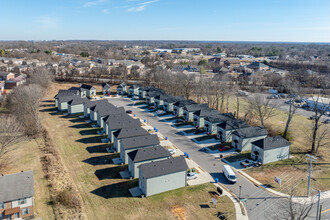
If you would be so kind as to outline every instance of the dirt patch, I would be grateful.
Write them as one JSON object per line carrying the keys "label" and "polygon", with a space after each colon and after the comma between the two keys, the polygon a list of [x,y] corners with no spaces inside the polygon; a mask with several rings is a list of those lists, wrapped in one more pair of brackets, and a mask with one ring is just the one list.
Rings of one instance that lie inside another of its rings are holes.
{"label": "dirt patch", "polygon": [[188,219],[186,215],[186,208],[178,205],[174,205],[176,206],[171,207],[171,211],[176,219],[181,220],[186,220]]}

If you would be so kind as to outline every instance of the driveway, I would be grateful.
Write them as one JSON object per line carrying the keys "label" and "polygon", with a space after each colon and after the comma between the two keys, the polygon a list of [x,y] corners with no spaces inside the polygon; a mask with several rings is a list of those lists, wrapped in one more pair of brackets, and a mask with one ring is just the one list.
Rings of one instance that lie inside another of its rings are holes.
{"label": "driveway", "polygon": [[196,162],[199,166],[210,174],[214,179],[216,178],[234,193],[238,196],[239,194],[239,186],[241,186],[241,197],[247,199],[246,204],[246,208],[250,219],[264,219],[270,214],[265,211],[269,210],[280,197],[274,195],[262,189],[257,187],[238,173],[237,174],[237,183],[233,185],[228,183],[228,182],[222,173],[222,166],[225,164],[219,160],[215,159],[214,155],[200,151],[201,146],[195,143],[188,137],[178,134],[178,130],[174,128],[168,123],[161,122],[158,117],[155,117],[152,113],[146,112],[136,107],[132,107],[132,101],[126,98],[114,98],[108,100],[113,104],[119,106],[123,106],[126,110],[129,109],[139,118],[144,120],[152,126],[157,128],[162,135],[167,136],[169,140],[183,152],[187,152],[192,160]]}

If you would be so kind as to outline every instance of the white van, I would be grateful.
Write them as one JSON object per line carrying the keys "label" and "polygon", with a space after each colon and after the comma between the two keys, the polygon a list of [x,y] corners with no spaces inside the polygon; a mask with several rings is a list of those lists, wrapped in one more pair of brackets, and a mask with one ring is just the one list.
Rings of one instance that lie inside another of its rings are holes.
{"label": "white van", "polygon": [[236,181],[236,176],[234,172],[229,165],[223,165],[223,173],[224,175],[230,183],[236,183],[237,179]]}

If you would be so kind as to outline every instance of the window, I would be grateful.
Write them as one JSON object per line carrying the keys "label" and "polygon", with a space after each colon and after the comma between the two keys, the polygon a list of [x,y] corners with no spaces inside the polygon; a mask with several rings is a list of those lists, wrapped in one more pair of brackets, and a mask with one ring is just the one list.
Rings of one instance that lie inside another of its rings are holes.
{"label": "window", "polygon": [[18,218],[19,218],[19,213],[15,213],[14,215],[15,219]]}
{"label": "window", "polygon": [[22,209],[22,215],[25,215],[29,214],[29,208],[26,208]]}
{"label": "window", "polygon": [[5,208],[5,204],[2,202],[0,202],[0,209],[4,209]]}
{"label": "window", "polygon": [[26,202],[26,198],[22,199],[19,199],[18,202],[19,205],[26,204],[27,200]]}

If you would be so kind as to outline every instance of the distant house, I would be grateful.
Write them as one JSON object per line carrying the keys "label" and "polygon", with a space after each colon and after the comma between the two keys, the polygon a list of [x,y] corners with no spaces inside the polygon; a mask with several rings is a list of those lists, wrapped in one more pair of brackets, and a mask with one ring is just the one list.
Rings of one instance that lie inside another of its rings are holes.
{"label": "distant house", "polygon": [[236,150],[241,151],[246,151],[251,150],[252,146],[251,145],[252,142],[265,138],[268,134],[267,130],[262,126],[259,126],[255,127],[247,127],[238,129],[233,132],[232,133],[232,147],[236,148]]}
{"label": "distant house", "polygon": [[79,96],[74,96],[74,98],[70,101],[69,101],[67,105],[68,105],[68,113],[71,114],[83,113],[84,111],[84,103],[89,99],[83,98],[82,98]]}
{"label": "distant house", "polygon": [[126,114],[124,107],[114,107],[114,106],[109,108],[100,110],[97,113],[97,125],[102,128],[104,127],[104,118],[113,115],[119,115]]}
{"label": "distant house", "polygon": [[139,85],[133,85],[129,87],[128,96],[131,97],[139,96],[139,90],[141,86]]}
{"label": "distant house", "polygon": [[178,101],[181,101],[185,100],[183,96],[174,96],[170,95],[164,99],[164,101],[163,110],[167,112],[173,112],[174,108],[174,103]]}
{"label": "distant house", "polygon": [[123,121],[132,120],[132,116],[131,118],[125,111],[124,113],[116,114],[110,114],[104,117],[103,116],[102,122],[103,120],[103,133],[107,135],[108,135],[108,125],[110,122],[115,123],[115,121]]}
{"label": "distant house", "polygon": [[139,119],[131,119],[133,118],[126,120],[116,120],[110,121],[107,123],[108,133],[108,138],[110,142],[113,142],[114,138],[114,132],[118,131],[120,129],[127,128],[131,128],[140,127],[141,125],[141,123]]}
{"label": "distant house", "polygon": [[175,157],[177,158],[172,158],[149,163],[140,165],[139,168],[139,187],[142,192],[145,196],[149,196],[176,189],[181,188],[186,186],[187,172],[188,167],[184,158],[182,157]]}
{"label": "distant house", "polygon": [[4,83],[0,83],[0,95],[1,97],[4,91]]}
{"label": "distant house", "polygon": [[92,98],[92,97],[96,96],[96,90],[93,86],[84,84],[83,83],[80,87],[81,91],[81,96],[84,97]]}
{"label": "distant house", "polygon": [[128,154],[128,169],[130,173],[130,175],[134,178],[139,178],[139,166],[143,164],[171,158],[171,154],[168,150],[161,146],[160,145],[156,145],[156,146],[139,149],[132,151]]}
{"label": "distant house", "polygon": [[247,68],[252,69],[255,71],[262,71],[269,70],[269,66],[268,66],[264,64],[259,62],[255,62],[254,60],[254,62],[248,65],[247,64]]}
{"label": "distant house", "polygon": [[219,57],[215,57],[208,59],[208,64],[219,65],[220,65],[221,59],[223,58]]}
{"label": "distant house", "polygon": [[14,78],[9,79],[11,80],[6,80],[5,83],[5,89],[11,89],[20,85],[21,85],[26,82],[26,78],[24,76],[20,75]]}
{"label": "distant house", "polygon": [[117,86],[117,94],[119,95],[123,95],[127,93],[127,84],[125,82],[121,83],[121,84]]}
{"label": "distant house", "polygon": [[163,109],[164,104],[164,100],[168,97],[170,96],[166,94],[160,94],[155,97],[155,102],[154,100],[156,108],[161,109]]}
{"label": "distant house", "polygon": [[107,83],[102,83],[102,91],[103,95],[110,95],[110,85]]}
{"label": "distant house", "polygon": [[141,127],[134,127],[132,128],[126,128],[120,129],[114,132],[113,135],[114,136],[113,141],[113,146],[115,151],[116,149],[116,152],[120,152],[121,144],[121,140],[124,138],[135,137],[140,136],[144,136],[149,134],[146,130]]}
{"label": "distant house", "polygon": [[23,172],[13,174],[5,175],[0,176],[0,219],[29,219],[33,218],[34,214],[34,182],[33,171],[21,171]]}
{"label": "distant house", "polygon": [[177,116],[178,117],[182,117],[183,115],[183,108],[187,105],[197,104],[192,100],[180,100],[173,104],[173,114]]}
{"label": "distant house", "polygon": [[103,100],[99,102],[96,102],[94,106],[90,107],[90,119],[93,121],[97,121],[98,119],[98,117],[97,112],[101,110],[104,111],[106,111],[108,109],[114,109],[115,107],[115,106],[111,104],[106,100]]}
{"label": "distant house", "polygon": [[165,93],[166,92],[155,90],[151,90],[153,91],[149,91],[146,96],[146,103],[149,105],[154,105],[155,103],[155,98],[160,95],[164,95]]}
{"label": "distant house", "polygon": [[204,109],[208,109],[208,105],[206,104],[193,104],[189,105],[185,105],[185,107],[183,109],[183,117],[185,121],[192,121],[193,119],[193,113],[199,110]]}
{"label": "distant house", "polygon": [[84,116],[87,117],[91,118],[90,111],[91,108],[101,103],[108,103],[108,101],[103,99],[104,100],[89,101],[91,100],[86,101],[84,104]]}
{"label": "distant house", "polygon": [[228,120],[230,121],[225,121],[217,125],[217,137],[220,141],[221,142],[231,142],[232,140],[232,132],[238,129],[243,128],[250,127],[245,121],[241,120]]}
{"label": "distant house", "polygon": [[158,137],[158,135],[154,134],[155,135],[147,134],[149,135],[133,137],[123,138],[121,141],[120,158],[123,163],[128,163],[128,153],[129,153],[137,149],[154,146],[159,144],[160,143]]}
{"label": "distant house", "polygon": [[210,117],[221,114],[217,110],[208,108],[202,108],[204,109],[197,110],[197,111],[193,113],[193,125],[197,128],[203,128],[205,125],[205,121],[203,120],[207,117]]}
{"label": "distant house", "polygon": [[231,58],[233,59],[228,59],[224,61],[224,66],[228,68],[239,67],[241,65],[241,61],[240,60],[236,58]]}
{"label": "distant house", "polygon": [[224,122],[229,121],[231,121],[235,119],[232,113],[219,113],[221,114],[205,117],[204,121],[205,127],[204,125],[204,130],[209,134],[216,134],[217,132],[217,125]]}
{"label": "distant house", "polygon": [[143,86],[145,87],[140,87],[139,90],[139,98],[142,99],[146,99],[146,97],[148,93],[149,92],[154,91],[158,91],[160,93],[165,93],[164,90],[160,89],[161,88],[156,88],[152,86]]}
{"label": "distant house", "polygon": [[286,159],[288,159],[290,154],[290,145],[291,143],[282,137],[280,136],[277,136],[273,137],[268,137],[252,142],[251,157],[254,160],[259,161],[263,164],[264,164],[281,160]]}
{"label": "distant house", "polygon": [[0,72],[0,81],[4,81],[13,79],[14,77],[15,79],[15,74],[13,73],[4,72]]}
{"label": "distant house", "polygon": [[218,67],[213,68],[213,73],[222,73],[223,71],[223,67],[222,66],[218,66]]}

